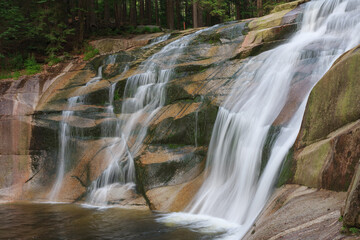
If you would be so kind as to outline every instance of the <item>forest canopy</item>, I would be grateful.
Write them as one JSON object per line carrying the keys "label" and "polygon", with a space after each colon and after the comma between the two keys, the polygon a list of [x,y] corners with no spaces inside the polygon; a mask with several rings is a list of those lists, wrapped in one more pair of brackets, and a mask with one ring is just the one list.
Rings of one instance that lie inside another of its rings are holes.
{"label": "forest canopy", "polygon": [[268,13],[275,5],[285,1],[273,0],[10,0],[0,0],[0,73],[9,70],[23,69],[25,64],[32,64],[50,62],[56,63],[59,55],[75,54],[85,50],[87,39],[103,36],[112,36],[126,34],[134,34],[156,32],[166,29],[172,30],[177,29],[181,30],[186,28],[210,26],[221,22],[244,19],[263,15]]}

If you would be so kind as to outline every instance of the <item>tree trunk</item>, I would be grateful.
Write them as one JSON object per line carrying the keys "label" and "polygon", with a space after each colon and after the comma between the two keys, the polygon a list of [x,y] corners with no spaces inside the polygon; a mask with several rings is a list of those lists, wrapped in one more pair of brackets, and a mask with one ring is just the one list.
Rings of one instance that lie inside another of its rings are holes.
{"label": "tree trunk", "polygon": [[207,11],[206,14],[206,26],[211,26],[212,24],[212,17],[209,11]]}
{"label": "tree trunk", "polygon": [[193,0],[193,26],[194,28],[198,28],[199,27],[198,22],[198,4],[197,0]]}
{"label": "tree trunk", "polygon": [[125,25],[125,24],[128,20],[127,8],[126,1],[124,0],[120,0],[122,1],[121,10],[121,25]]}
{"label": "tree trunk", "polygon": [[151,25],[152,21],[152,1],[150,0],[146,0],[146,12],[147,24],[150,25]]}
{"label": "tree trunk", "polygon": [[181,9],[181,2],[180,0],[176,0],[176,15],[177,25],[177,29],[181,29],[182,24]]}
{"label": "tree trunk", "polygon": [[236,20],[240,20],[241,18],[241,9],[240,2],[237,1],[236,4]]}
{"label": "tree trunk", "polygon": [[174,28],[174,7],[173,0],[167,0],[167,12],[166,10],[167,16],[167,25],[169,29],[173,30]]}
{"label": "tree trunk", "polygon": [[114,5],[115,18],[115,22],[116,28],[118,28],[123,25],[123,22],[121,18],[121,4],[119,0],[115,0]]}
{"label": "tree trunk", "polygon": [[258,13],[258,17],[261,17],[263,14],[262,0],[257,0],[257,7]]}
{"label": "tree trunk", "polygon": [[187,0],[185,0],[185,13],[184,20],[187,26],[191,21],[191,16],[192,18],[191,14],[192,16],[191,11],[191,5],[190,7]]}
{"label": "tree trunk", "polygon": [[74,24],[75,24],[76,12],[73,10],[76,9],[76,5],[75,0],[70,0],[69,6],[69,10],[68,11],[71,15],[71,23]]}
{"label": "tree trunk", "polygon": [[198,9],[197,17],[198,15],[198,27],[202,27],[204,26],[203,17],[203,7],[199,5],[198,6],[197,10]]}
{"label": "tree trunk", "polygon": [[95,5],[95,0],[90,0],[89,12],[90,18],[90,28],[92,29],[96,27],[96,20]]}
{"label": "tree trunk", "polygon": [[110,15],[109,0],[104,0],[104,22],[105,26],[108,26],[109,24]]}
{"label": "tree trunk", "polygon": [[159,13],[159,11],[158,0],[155,0],[155,13],[156,25],[159,26],[160,26]]}
{"label": "tree trunk", "polygon": [[85,30],[86,32],[90,32],[90,18],[91,20],[90,13],[90,4],[91,0],[85,0],[84,5],[83,7],[85,11],[84,16],[85,26]]}
{"label": "tree trunk", "polygon": [[143,25],[144,23],[144,0],[139,0],[139,21],[140,25]]}
{"label": "tree trunk", "polygon": [[85,21],[85,16],[84,12],[85,4],[85,0],[79,0],[78,5],[78,19],[79,17],[78,30],[78,48],[80,47],[84,39]]}
{"label": "tree trunk", "polygon": [[136,12],[136,0],[131,0],[130,13],[130,24],[134,26],[138,25],[137,24],[136,19],[137,10]]}

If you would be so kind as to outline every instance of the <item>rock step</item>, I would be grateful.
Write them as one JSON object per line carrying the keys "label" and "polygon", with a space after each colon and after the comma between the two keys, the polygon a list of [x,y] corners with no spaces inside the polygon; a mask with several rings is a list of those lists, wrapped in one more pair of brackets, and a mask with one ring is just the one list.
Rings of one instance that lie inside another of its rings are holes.
{"label": "rock step", "polygon": [[137,178],[141,180],[141,186],[145,192],[151,189],[161,187],[181,184],[189,181],[195,178],[203,171],[205,160],[206,148],[171,144],[166,145],[149,145],[143,153],[135,159],[137,170]]}

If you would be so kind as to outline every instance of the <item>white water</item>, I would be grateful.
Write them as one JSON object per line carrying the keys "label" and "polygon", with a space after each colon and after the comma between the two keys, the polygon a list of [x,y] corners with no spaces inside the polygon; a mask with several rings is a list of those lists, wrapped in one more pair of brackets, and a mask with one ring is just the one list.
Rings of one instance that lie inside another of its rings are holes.
{"label": "white water", "polygon": [[[107,118],[111,119],[112,118],[116,118],[116,116],[114,112],[114,103],[115,91],[117,83],[116,81],[115,83],[111,84],[109,88],[108,99],[108,105],[106,109]],[[101,136],[102,138],[106,137],[110,137],[114,135],[114,130],[116,133],[117,124],[112,121],[105,121],[102,125],[102,129]],[[120,79],[126,74],[129,69],[129,65],[126,65],[123,71],[118,78]],[[110,56],[110,61],[107,62],[107,64],[114,64],[115,62],[115,58],[111,57]]]}
{"label": "white water", "polygon": [[131,191],[128,186],[134,186],[135,178],[135,171],[133,159],[141,148],[149,125],[155,115],[164,103],[165,99],[165,84],[171,79],[173,72],[173,67],[177,61],[177,56],[181,55],[191,41],[199,34],[205,31],[210,31],[218,26],[212,28],[201,30],[181,38],[170,43],[161,50],[142,63],[138,70],[139,73],[128,78],[124,93],[122,107],[115,131],[116,135],[115,143],[107,149],[106,165],[108,166],[98,179],[93,182],[90,188],[90,193],[88,199],[88,203],[96,205],[105,205],[109,202],[111,191],[127,192],[124,189]]}
{"label": "white water", "polygon": [[[207,178],[196,196],[187,209],[188,213],[187,219],[193,219],[194,225],[199,221],[192,214],[208,215],[239,224],[237,231],[232,231],[231,239],[241,239],[251,226],[265,205],[273,189],[284,158],[295,141],[300,128],[309,92],[342,53],[360,44],[360,0],[318,0],[307,3],[301,28],[287,43],[253,58],[243,66],[234,86],[233,91],[221,107],[214,128],[208,153],[207,168]],[[305,81],[302,88],[304,92],[298,108],[288,122],[283,125],[272,148],[269,160],[261,176],[260,170],[263,147],[271,125],[279,115],[288,100],[291,86],[301,81]],[[308,74],[302,77],[298,74],[304,68]],[[176,219],[177,215],[169,214]],[[168,218],[167,222],[175,221]],[[185,226],[192,220],[187,220]],[[229,238],[228,234],[223,236]]]}
{"label": "white water", "polygon": [[198,127],[198,116],[200,108],[201,108],[204,101],[204,97],[202,95],[201,98],[201,102],[195,113],[195,135],[194,133],[195,137],[195,147],[198,147],[198,137],[199,133],[197,132],[199,132]]}
{"label": "white water", "polygon": [[143,47],[143,49],[145,49],[153,47],[153,46],[165,41],[169,39],[171,35],[172,34],[166,34],[161,36],[160,36],[152,40],[150,44]]}
{"label": "white water", "polygon": [[59,141],[59,148],[57,168],[56,178],[51,191],[48,196],[49,201],[53,201],[57,200],[60,191],[62,186],[65,173],[66,165],[68,163],[70,155],[70,149],[69,142],[71,138],[71,134],[70,129],[69,122],[74,113],[73,109],[76,104],[84,97],[80,95],[83,90],[91,84],[100,81],[102,78],[102,70],[103,66],[100,66],[98,70],[97,76],[91,79],[86,85],[79,88],[76,92],[79,95],[74,97],[69,98],[66,110],[62,111],[62,119],[60,124]]}

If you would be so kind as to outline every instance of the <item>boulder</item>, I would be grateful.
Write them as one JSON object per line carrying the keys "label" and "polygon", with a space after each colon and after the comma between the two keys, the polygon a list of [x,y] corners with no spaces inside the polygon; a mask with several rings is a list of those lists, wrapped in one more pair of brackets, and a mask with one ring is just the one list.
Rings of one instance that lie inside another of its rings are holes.
{"label": "boulder", "polygon": [[346,199],[344,208],[342,210],[343,222],[346,227],[353,227],[360,228],[360,159],[358,162],[357,169],[353,178],[347,194],[347,198]]}
{"label": "boulder", "polygon": [[360,98],[358,93],[360,92],[360,68],[358,63],[360,62],[360,46],[349,51],[341,56],[313,89],[309,97],[300,131],[294,146],[294,159],[292,169],[294,170],[292,182],[312,187],[322,188],[339,191],[347,191],[354,173],[356,165],[360,156],[360,149],[358,148],[360,141],[360,107]]}
{"label": "boulder", "polygon": [[324,190],[319,190],[297,185],[284,185],[275,192],[267,205],[254,223],[252,227],[244,237],[244,239],[254,240],[277,239],[287,239],[291,240],[304,239],[355,239],[352,237],[341,234],[339,230],[342,224],[339,220],[341,208],[345,199],[345,193],[341,192],[340,193]]}

